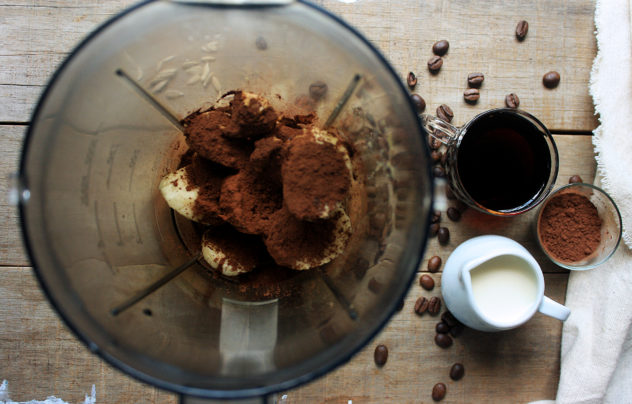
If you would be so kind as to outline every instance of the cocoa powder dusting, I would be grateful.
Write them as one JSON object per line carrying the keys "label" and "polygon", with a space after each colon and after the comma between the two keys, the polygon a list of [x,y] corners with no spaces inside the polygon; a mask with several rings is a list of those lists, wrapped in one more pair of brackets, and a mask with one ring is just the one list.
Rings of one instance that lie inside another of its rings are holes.
{"label": "cocoa powder dusting", "polygon": [[305,220],[316,220],[329,217],[335,210],[336,205],[343,201],[348,193],[351,181],[350,177],[351,173],[346,164],[345,157],[349,158],[345,151],[340,151],[334,144],[316,141],[312,135],[300,135],[287,142],[287,154],[282,166],[283,194],[285,202],[289,210],[298,218]]}
{"label": "cocoa powder dusting", "polygon": [[550,254],[561,261],[576,262],[581,260],[592,254],[599,245],[601,240],[601,228],[602,222],[598,214],[597,208],[585,196],[574,193],[565,193],[553,197],[544,207],[538,224],[541,243]]}
{"label": "cocoa powder dusting", "polygon": [[186,167],[188,189],[194,186],[198,186],[198,197],[195,202],[193,209],[195,215],[210,225],[218,225],[224,222],[220,217],[219,201],[221,188],[224,178],[230,174],[230,170],[222,166],[202,158],[197,155],[193,155],[193,157],[186,157],[191,161]]}

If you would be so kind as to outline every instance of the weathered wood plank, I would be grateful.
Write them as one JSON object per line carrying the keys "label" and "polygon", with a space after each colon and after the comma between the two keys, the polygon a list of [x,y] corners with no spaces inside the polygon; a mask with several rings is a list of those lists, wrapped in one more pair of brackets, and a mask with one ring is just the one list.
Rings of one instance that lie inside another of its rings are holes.
{"label": "weathered wood plank", "polygon": [[0,270],[0,373],[0,379],[7,380],[12,400],[19,402],[36,399],[42,400],[51,395],[72,403],[83,402],[85,395],[90,394],[93,384],[96,388],[97,402],[110,403],[152,403],[169,404],[178,402],[175,395],[145,385],[116,370],[92,353],[75,338],[53,311],[38,286],[30,268],[20,268],[10,267]]}
{"label": "weathered wood plank", "polygon": [[[529,322],[517,329],[496,333],[484,333],[466,329],[448,349],[442,349],[434,344],[435,326],[440,319],[426,314],[420,317],[413,313],[414,303],[419,296],[440,296],[440,291],[437,287],[431,292],[423,291],[416,282],[409,293],[402,311],[396,314],[384,330],[346,365],[318,380],[294,391],[287,392],[287,403],[304,403],[309,402],[345,404],[350,400],[355,403],[416,402],[432,402],[431,391],[435,383],[442,382],[446,384],[448,393],[443,401],[447,403],[482,402],[488,403],[527,402],[555,397],[559,375],[560,342],[562,323],[537,313]],[[546,294],[554,300],[564,302],[568,274],[545,274]],[[383,368],[377,368],[372,357],[376,344],[385,344],[389,350],[389,360]],[[450,368],[456,362],[462,363],[466,370],[464,378],[455,382],[448,377]],[[436,284],[440,287],[440,274],[434,274]]]}
{"label": "weathered wood plank", "polygon": [[[475,2],[460,1],[446,2],[435,0],[427,2],[384,2],[371,0],[347,4],[333,0],[318,1],[361,30],[381,50],[403,77],[410,69],[420,75],[417,90],[427,100],[429,113],[444,102],[455,110],[455,123],[462,124],[479,111],[503,105],[505,95],[512,91],[520,96],[522,108],[533,113],[552,129],[591,130],[597,126],[588,89],[590,67],[596,52],[593,31],[593,2],[588,0],[572,3],[540,1],[527,4],[518,0]],[[32,108],[49,77],[65,56],[84,36],[117,11],[131,4],[133,0],[118,0],[104,3],[93,0],[69,7],[62,1],[38,2],[39,7],[10,2],[2,7],[0,18],[0,35],[2,47],[0,54],[0,121],[29,121]],[[434,40],[447,38],[451,45],[441,72],[435,76],[430,75],[426,67],[427,60],[432,56],[431,47]],[[478,104],[473,106],[464,103],[462,93],[465,89],[467,73],[481,71],[486,77]],[[558,70],[562,77],[560,87],[548,91],[541,84],[541,77],[547,70]],[[530,31],[525,41],[518,43],[513,34],[517,21],[523,18],[530,22]]]}

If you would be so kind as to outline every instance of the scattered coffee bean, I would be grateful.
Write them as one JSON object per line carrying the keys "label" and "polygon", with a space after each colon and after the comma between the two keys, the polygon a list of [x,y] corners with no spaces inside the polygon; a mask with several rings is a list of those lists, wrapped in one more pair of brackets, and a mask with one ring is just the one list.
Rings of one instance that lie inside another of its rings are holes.
{"label": "scattered coffee bean", "polygon": [[434,237],[438,235],[438,231],[440,227],[439,223],[432,223],[429,229],[430,237]]}
{"label": "scattered coffee bean", "polygon": [[433,150],[431,153],[431,159],[435,164],[440,163],[443,153]]}
{"label": "scattered coffee bean", "polygon": [[543,77],[543,85],[547,88],[551,89],[557,87],[560,81],[560,75],[558,72],[554,71],[550,71],[546,73],[545,73]]}
{"label": "scattered coffee bean", "polygon": [[436,334],[435,337],[435,344],[442,348],[447,348],[451,346],[453,342],[452,337],[451,337],[447,334]]}
{"label": "scattered coffee bean", "polygon": [[328,87],[326,83],[322,81],[317,81],[309,85],[309,93],[312,98],[316,100],[320,99],[325,96],[326,92],[327,94]]}
{"label": "scattered coffee bean", "polygon": [[464,375],[465,371],[464,366],[460,363],[456,363],[451,367],[449,375],[451,379],[456,381],[461,379]]}
{"label": "scattered coffee bean", "polygon": [[583,182],[582,178],[578,175],[574,175],[569,178],[569,184],[572,183],[583,183]]}
{"label": "scattered coffee bean", "polygon": [[521,41],[525,38],[528,32],[528,30],[529,26],[527,21],[523,20],[519,21],[516,27],[515,33],[518,40]]}
{"label": "scattered coffee bean", "polygon": [[450,107],[447,104],[443,104],[436,108],[436,116],[441,119],[447,122],[451,122],[454,116],[454,114]]}
{"label": "scattered coffee bean", "polygon": [[458,321],[449,311],[445,311],[442,315],[441,317],[442,321],[446,323],[449,327],[452,327],[458,324]]}
{"label": "scattered coffee bean", "polygon": [[449,332],[451,336],[456,338],[457,337],[461,334],[464,328],[464,327],[462,324],[458,323],[457,324],[451,327]]}
{"label": "scattered coffee bean", "polygon": [[470,73],[468,76],[468,85],[473,88],[479,88],[482,84],[484,80],[484,76],[483,73]]}
{"label": "scattered coffee bean", "polygon": [[382,344],[380,344],[376,346],[374,353],[374,360],[377,366],[381,367],[384,366],[387,361],[388,357],[388,350],[386,346]]}
{"label": "scattered coffee bean", "polygon": [[440,244],[443,245],[447,245],[449,241],[450,237],[450,234],[448,228],[444,227],[440,227],[438,230],[437,236]]}
{"label": "scattered coffee bean", "polygon": [[447,389],[446,390],[446,385],[443,383],[438,383],[434,385],[432,392],[432,399],[435,401],[440,401],[445,397]]}
{"label": "scattered coffee bean", "polygon": [[480,97],[480,93],[478,89],[474,88],[470,88],[465,90],[463,94],[464,98],[464,100],[468,103],[474,104],[478,101]]}
{"label": "scattered coffee bean", "polygon": [[417,94],[412,94],[411,97],[412,100],[419,113],[423,112],[425,110],[426,106],[425,100],[419,95]]}
{"label": "scattered coffee bean", "polygon": [[520,104],[520,101],[518,96],[514,93],[509,93],[505,98],[505,103],[508,108],[518,108]]}
{"label": "scattered coffee bean", "polygon": [[267,43],[267,41],[262,36],[258,36],[256,39],[255,44],[257,49],[262,50],[266,50],[268,46]]}
{"label": "scattered coffee bean", "polygon": [[420,286],[429,291],[433,289],[435,284],[433,278],[426,274],[425,274],[420,277]]}
{"label": "scattered coffee bean", "polygon": [[429,135],[428,137],[429,145],[432,150],[437,150],[441,147],[442,143],[439,139],[432,135]]}
{"label": "scattered coffee bean", "polygon": [[407,78],[407,82],[408,86],[412,89],[416,86],[417,82],[417,78],[415,74],[411,71],[410,73],[409,71]]}
{"label": "scattered coffee bean", "polygon": [[441,216],[441,211],[438,210],[434,210],[432,215],[431,218],[431,223],[436,223],[440,222]]}
{"label": "scattered coffee bean", "polygon": [[433,74],[434,74],[438,73],[442,66],[443,62],[443,61],[442,57],[438,56],[433,56],[433,57],[429,59],[427,63],[429,71]]}
{"label": "scattered coffee bean", "polygon": [[442,56],[446,54],[448,52],[449,46],[449,42],[446,40],[440,40],[436,42],[433,45],[432,49],[434,54],[438,56]]}
{"label": "scattered coffee bean", "polygon": [[457,209],[454,207],[449,207],[447,211],[447,215],[450,220],[455,221],[455,222],[460,220],[461,216],[461,212]]}
{"label": "scattered coffee bean", "polygon": [[435,178],[441,178],[445,177],[445,171],[443,167],[439,166],[434,166],[433,169],[433,174]]}
{"label": "scattered coffee bean", "polygon": [[441,306],[441,300],[437,297],[433,297],[428,301],[428,305],[427,310],[429,314],[434,315],[438,314],[440,312]]}
{"label": "scattered coffee bean", "polygon": [[417,315],[421,315],[425,312],[427,311],[429,305],[429,301],[428,299],[424,297],[419,297],[415,303],[414,310]]}
{"label": "scattered coffee bean", "polygon": [[368,289],[374,293],[378,294],[381,290],[382,286],[382,284],[374,278],[371,278],[369,281],[368,285]]}
{"label": "scattered coffee bean", "polygon": [[427,267],[428,269],[431,273],[436,273],[439,269],[440,268],[442,263],[442,259],[438,256],[434,256],[429,259]]}
{"label": "scattered coffee bean", "polygon": [[437,323],[435,328],[437,333],[444,334],[448,333],[450,329],[450,328],[447,324],[443,322],[438,322],[440,323]]}

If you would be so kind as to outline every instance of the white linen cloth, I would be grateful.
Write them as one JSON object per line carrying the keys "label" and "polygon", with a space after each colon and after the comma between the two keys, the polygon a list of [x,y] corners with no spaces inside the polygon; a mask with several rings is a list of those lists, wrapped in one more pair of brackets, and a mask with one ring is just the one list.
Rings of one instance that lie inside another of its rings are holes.
{"label": "white linen cloth", "polygon": [[595,269],[582,272],[577,271],[570,274],[565,305],[571,309],[571,315],[563,327],[560,378],[556,403],[632,403],[632,250],[632,150],[632,0],[598,0],[596,6],[595,21],[598,51],[591,74],[590,90],[600,122],[593,139],[598,164],[597,171],[597,182],[617,203],[623,219],[624,239],[614,256],[608,261]]}

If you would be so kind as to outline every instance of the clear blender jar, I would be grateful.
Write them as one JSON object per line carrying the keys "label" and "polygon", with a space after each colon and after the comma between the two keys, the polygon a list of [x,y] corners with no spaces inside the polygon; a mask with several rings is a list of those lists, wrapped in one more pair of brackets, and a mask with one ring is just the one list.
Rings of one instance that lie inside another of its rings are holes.
{"label": "clear blender jar", "polygon": [[[52,78],[37,107],[25,141],[18,177],[19,208],[25,243],[41,286],[62,318],[85,344],[109,363],[136,378],[186,396],[238,399],[266,395],[305,383],[345,362],[380,331],[405,296],[425,249],[433,195],[429,154],[417,114],[398,76],[370,43],[338,18],[304,1],[259,3],[149,1],[130,8],[106,23],[79,45]],[[200,261],[194,225],[170,211],[157,190],[161,177],[176,167],[187,147],[176,123],[190,112],[212,104],[227,90],[244,89],[287,104],[303,99],[311,82],[326,81],[329,92],[315,107],[321,120],[340,112],[332,125],[347,135],[361,167],[357,200],[350,215],[355,230],[345,254],[324,267],[271,279],[256,276],[242,281],[229,281],[212,273]],[[118,314],[112,310],[179,266],[186,268],[169,282]]]}

